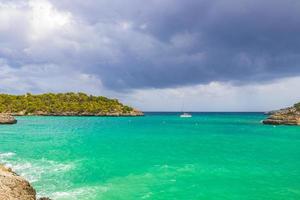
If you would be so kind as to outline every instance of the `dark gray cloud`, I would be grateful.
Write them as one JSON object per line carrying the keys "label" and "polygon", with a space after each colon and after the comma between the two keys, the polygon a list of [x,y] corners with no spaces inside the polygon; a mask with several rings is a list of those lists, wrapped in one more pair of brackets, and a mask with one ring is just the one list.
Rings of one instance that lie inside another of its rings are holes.
{"label": "dark gray cloud", "polygon": [[[62,68],[79,71],[97,76],[102,82],[105,87],[116,90],[125,89],[150,88],[162,88],[222,81],[243,84],[254,82],[269,81],[273,79],[300,75],[300,2],[296,0],[237,0],[163,0],[142,1],[138,0],[107,0],[103,1],[87,0],[83,1],[75,0],[51,0],[52,8],[52,13],[58,16],[50,19],[58,20],[53,24],[42,21],[40,23],[32,22],[32,11],[40,8],[33,6],[39,1],[23,1],[23,5],[17,4],[22,8],[19,15],[13,15],[19,31],[15,31],[10,27],[0,33],[0,56],[8,63],[15,68],[25,65],[53,64]],[[68,19],[64,25],[59,22]],[[10,10],[19,10],[10,6]],[[58,25],[62,25],[60,29],[56,29]],[[7,4],[8,0],[2,3]]]}

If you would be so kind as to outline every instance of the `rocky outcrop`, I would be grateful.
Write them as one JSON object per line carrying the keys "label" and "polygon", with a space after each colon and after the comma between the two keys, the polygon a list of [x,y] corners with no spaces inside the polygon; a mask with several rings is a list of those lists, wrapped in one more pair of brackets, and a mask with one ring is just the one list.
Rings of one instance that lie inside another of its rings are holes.
{"label": "rocky outcrop", "polygon": [[109,116],[113,117],[124,116],[132,117],[139,116],[144,116],[144,113],[142,112],[137,110],[133,110],[133,111],[126,113],[121,113],[117,112],[104,114],[100,114],[97,116]]}
{"label": "rocky outcrop", "polygon": [[0,200],[36,200],[36,192],[29,183],[29,182],[22,178],[15,173],[9,168],[3,167],[5,166],[0,165]]}
{"label": "rocky outcrop", "polygon": [[[36,196],[36,192],[34,188],[30,185],[30,183],[20,176],[11,170],[11,169],[4,166],[0,164],[0,200],[37,200]],[[51,200],[48,198],[44,197],[37,199],[40,200]]]}
{"label": "rocky outcrop", "polygon": [[279,125],[300,125],[300,111],[295,107],[291,107],[283,109],[276,111],[272,111],[266,114],[269,114],[269,117],[263,121],[264,124]]}
{"label": "rocky outcrop", "polygon": [[12,116],[8,114],[1,114],[0,112],[0,124],[13,124],[17,123],[17,120]]}

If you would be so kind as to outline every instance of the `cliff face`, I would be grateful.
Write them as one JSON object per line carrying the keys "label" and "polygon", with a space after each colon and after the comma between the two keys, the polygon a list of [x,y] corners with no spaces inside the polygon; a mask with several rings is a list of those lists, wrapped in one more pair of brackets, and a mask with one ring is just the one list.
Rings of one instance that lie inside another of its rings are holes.
{"label": "cliff face", "polygon": [[289,107],[291,108],[282,109],[277,111],[273,111],[266,114],[270,114],[268,118],[263,121],[264,124],[281,125],[300,125],[300,110],[295,107]]}

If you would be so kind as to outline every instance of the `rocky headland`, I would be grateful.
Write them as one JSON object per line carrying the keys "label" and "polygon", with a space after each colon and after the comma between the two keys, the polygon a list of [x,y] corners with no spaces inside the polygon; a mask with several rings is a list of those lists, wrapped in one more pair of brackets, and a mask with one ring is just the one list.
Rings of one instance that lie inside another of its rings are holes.
{"label": "rocky headland", "polygon": [[[29,182],[25,180],[25,179],[14,172],[11,169],[4,166],[0,164],[0,200],[37,200],[36,193],[35,189],[31,186]],[[39,200],[51,200],[48,198],[42,197],[44,198],[39,198]]]}
{"label": "rocky headland", "polygon": [[123,104],[116,99],[110,99],[106,97],[89,95],[82,93],[71,93],[51,93],[41,94],[35,95],[28,93],[24,95],[18,95],[0,94],[0,113],[9,113],[14,116],[109,116],[113,117],[124,116],[142,116],[145,114],[140,111],[129,106]]}
{"label": "rocky headland", "polygon": [[17,123],[17,121],[12,115],[4,113],[2,115],[0,112],[0,125],[3,124],[13,124]]}
{"label": "rocky headland", "polygon": [[276,111],[272,111],[265,114],[267,114],[269,115],[267,119],[263,120],[264,125],[265,124],[278,125],[300,125],[300,103],[296,104],[292,107],[287,108],[278,110]]}

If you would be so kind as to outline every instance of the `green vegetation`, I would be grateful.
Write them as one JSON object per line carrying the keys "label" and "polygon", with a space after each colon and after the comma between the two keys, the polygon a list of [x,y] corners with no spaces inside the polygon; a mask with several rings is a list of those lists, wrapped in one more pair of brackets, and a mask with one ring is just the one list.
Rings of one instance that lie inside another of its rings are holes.
{"label": "green vegetation", "polygon": [[300,110],[300,101],[298,104],[297,102],[294,106],[299,112]]}
{"label": "green vegetation", "polygon": [[0,94],[0,113],[21,113],[25,115],[32,114],[57,114],[59,115],[63,113],[83,114],[98,115],[102,115],[114,113],[127,114],[134,110],[133,109],[120,103],[117,99],[109,99],[105,97],[101,96],[95,96],[89,95],[82,93],[59,93],[57,94],[51,93],[35,95],[28,93],[25,95],[16,95]]}

